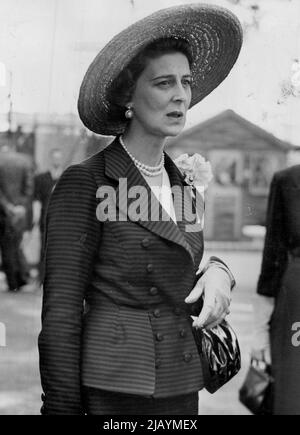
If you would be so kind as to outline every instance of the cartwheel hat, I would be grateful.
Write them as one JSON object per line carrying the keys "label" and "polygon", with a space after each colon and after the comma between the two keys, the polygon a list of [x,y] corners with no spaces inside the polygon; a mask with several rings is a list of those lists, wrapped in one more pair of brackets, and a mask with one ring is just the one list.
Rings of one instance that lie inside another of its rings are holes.
{"label": "cartwheel hat", "polygon": [[96,133],[104,135],[117,135],[123,133],[127,123],[126,118],[111,121],[111,104],[107,96],[112,83],[137,54],[150,44],[161,38],[170,38],[183,39],[189,43],[193,59],[192,72],[192,98],[190,107],[195,105],[208,95],[226,78],[236,61],[242,45],[242,31],[240,23],[236,16],[226,9],[216,6],[198,3],[167,8],[154,13],[128,27],[116,36],[101,50],[87,70],[81,85],[78,102],[78,109],[81,120],[87,128]]}

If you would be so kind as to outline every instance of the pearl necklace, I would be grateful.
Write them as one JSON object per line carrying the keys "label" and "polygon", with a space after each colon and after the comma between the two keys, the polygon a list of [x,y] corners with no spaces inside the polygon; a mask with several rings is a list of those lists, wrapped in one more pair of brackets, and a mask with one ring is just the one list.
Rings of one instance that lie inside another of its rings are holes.
{"label": "pearl necklace", "polygon": [[152,166],[146,165],[135,158],[129,151],[124,143],[122,136],[120,136],[119,139],[120,143],[134,163],[139,170],[147,176],[149,176],[153,177],[162,174],[164,166],[164,153],[162,153],[161,161],[160,162],[158,166]]}

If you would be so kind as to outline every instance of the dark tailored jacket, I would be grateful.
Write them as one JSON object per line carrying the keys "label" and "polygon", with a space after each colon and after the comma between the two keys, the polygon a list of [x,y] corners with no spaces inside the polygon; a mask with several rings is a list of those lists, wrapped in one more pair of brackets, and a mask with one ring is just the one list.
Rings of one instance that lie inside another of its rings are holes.
{"label": "dark tailored jacket", "polygon": [[[178,222],[178,227],[173,221],[132,221],[129,216],[128,221],[100,222],[96,216],[96,208],[100,200],[95,197],[99,186],[110,185],[117,194],[117,202],[124,199],[118,187],[120,177],[127,179],[128,188],[138,185],[145,186],[151,198],[151,191],[148,185],[117,139],[104,150],[78,165],[72,166],[65,171],[55,188],[50,201],[47,216],[44,293],[42,319],[42,330],[39,337],[40,367],[42,385],[44,391],[42,413],[74,414],[83,412],[80,392],[81,384],[107,390],[156,397],[174,396],[200,390],[203,386],[203,376],[200,361],[192,333],[190,317],[190,307],[183,301],[194,286],[198,267],[203,256],[203,236],[201,228],[194,232],[185,232],[186,221]],[[166,153],[165,164],[172,186],[184,184],[182,174]],[[188,210],[193,197],[186,196],[184,205]],[[176,215],[181,204],[174,198]],[[161,208],[160,204],[154,199],[154,204]]]}
{"label": "dark tailored jacket", "polygon": [[0,151],[0,199],[3,205],[8,209],[9,205],[21,205],[25,207],[27,211],[27,221],[24,229],[30,227],[32,197],[33,195],[33,168],[30,159],[23,154],[11,151],[3,152]]}
{"label": "dark tailored jacket", "polygon": [[41,206],[40,227],[42,233],[44,232],[46,212],[51,193],[57,181],[55,178],[54,180],[50,171],[47,171],[36,175],[34,179],[34,196],[33,194],[34,199],[40,202]]}
{"label": "dark tailored jacket", "polygon": [[300,415],[300,355],[298,346],[292,345],[293,331],[293,325],[298,325],[300,310],[300,296],[299,292],[300,270],[300,164],[275,174],[271,187],[267,217],[267,228],[261,273],[258,284],[258,293],[267,296],[275,297],[275,304],[270,323],[270,338],[272,354],[272,371],[274,379],[274,415]]}
{"label": "dark tailored jacket", "polygon": [[267,229],[261,272],[257,289],[258,293],[267,296],[276,297],[280,289],[284,273],[286,269],[289,258],[296,250],[296,256],[300,256],[300,165],[298,165],[276,173],[272,181],[270,191],[266,223]]}

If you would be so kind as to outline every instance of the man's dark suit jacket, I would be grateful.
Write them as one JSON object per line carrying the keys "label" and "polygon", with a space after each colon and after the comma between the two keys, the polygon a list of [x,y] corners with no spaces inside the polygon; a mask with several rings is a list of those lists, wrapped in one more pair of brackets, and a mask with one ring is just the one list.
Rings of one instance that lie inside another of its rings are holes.
{"label": "man's dark suit jacket", "polygon": [[7,152],[0,151],[0,200],[7,210],[10,205],[21,205],[25,207],[27,212],[26,223],[25,221],[23,230],[30,227],[32,196],[33,198],[33,169],[32,164],[29,158],[23,154],[12,151],[5,151]]}
{"label": "man's dark suit jacket", "polygon": [[40,202],[41,204],[40,228],[42,233],[44,232],[45,222],[45,218],[50,196],[58,179],[53,179],[52,175],[50,171],[47,171],[36,175],[34,181],[34,199]]}
{"label": "man's dark suit jacket", "polygon": [[[201,228],[194,232],[185,232],[187,220],[178,221],[178,225],[171,221],[135,221],[130,220],[100,223],[95,214],[100,199],[95,197],[100,186],[110,186],[123,204],[124,197],[118,187],[120,178],[126,178],[128,187],[140,185],[146,188],[150,199],[152,191],[117,139],[106,149],[80,164],[72,166],[66,170],[57,184],[50,200],[47,217],[44,294],[41,333],[39,337],[40,367],[44,396],[43,413],[68,414],[83,412],[81,397],[81,385],[150,397],[169,397],[203,389],[203,378],[201,364],[191,329],[190,309],[183,301],[194,286],[196,275],[203,253],[203,234]],[[172,185],[184,186],[183,176],[167,154],[164,162]],[[184,207],[188,210],[192,200],[192,195],[185,197]],[[181,206],[174,198],[176,213]],[[154,204],[160,206],[154,198]]]}

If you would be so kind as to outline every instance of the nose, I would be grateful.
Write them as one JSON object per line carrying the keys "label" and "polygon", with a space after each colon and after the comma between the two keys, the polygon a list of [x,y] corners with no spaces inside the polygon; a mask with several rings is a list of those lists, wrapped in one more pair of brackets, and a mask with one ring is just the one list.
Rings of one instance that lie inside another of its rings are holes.
{"label": "nose", "polygon": [[176,86],[173,98],[174,101],[182,102],[185,103],[188,99],[188,90],[184,88],[184,87],[180,81]]}

